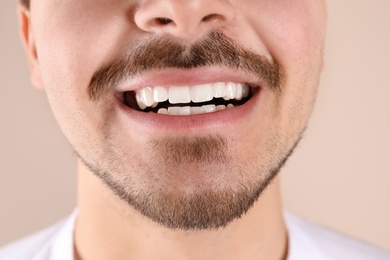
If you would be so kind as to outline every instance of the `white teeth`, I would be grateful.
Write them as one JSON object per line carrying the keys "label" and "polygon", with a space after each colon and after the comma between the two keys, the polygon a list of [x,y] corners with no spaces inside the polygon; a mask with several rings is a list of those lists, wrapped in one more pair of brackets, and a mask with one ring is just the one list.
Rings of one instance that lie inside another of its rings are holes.
{"label": "white teeth", "polygon": [[162,109],[159,109],[157,113],[162,114],[168,114],[168,110],[164,108],[160,108]]}
{"label": "white teeth", "polygon": [[137,93],[136,96],[136,101],[139,107],[143,110],[147,108],[147,107],[140,95]]}
{"label": "white teeth", "polygon": [[191,100],[190,89],[188,86],[183,87],[173,86],[169,88],[169,101],[171,104],[186,103],[190,103]]}
{"label": "white teeth", "polygon": [[186,107],[170,107],[167,109],[163,108],[159,109],[157,113],[161,114],[172,115],[180,116],[193,115],[209,113],[224,110],[231,108],[235,107],[234,106],[233,104],[230,104],[226,106],[224,105],[217,105],[219,106],[211,105],[207,105],[196,107],[184,106]]}
{"label": "white teeth", "polygon": [[241,84],[237,84],[235,96],[236,101],[237,100],[241,100],[243,96],[242,93],[243,95],[243,84],[239,83]]}
{"label": "white teeth", "polygon": [[213,91],[211,84],[204,84],[202,85],[198,85],[191,87],[190,91],[191,95],[191,100],[195,103],[205,102],[210,101],[214,98]]}
{"label": "white teeth", "polygon": [[234,99],[236,94],[237,84],[230,82],[228,83],[227,84],[227,97],[230,99]]}
{"label": "white teeth", "polygon": [[205,113],[209,113],[217,111],[216,110],[216,106],[214,105],[205,105],[201,107],[204,109]]}
{"label": "white teeth", "polygon": [[149,87],[144,87],[146,88],[142,88],[140,92],[140,99],[145,105],[149,107],[153,105],[155,102],[153,98],[153,92],[151,88]]}
{"label": "white teeth", "polygon": [[191,107],[191,114],[193,115],[200,114],[204,113],[204,111],[202,107]]}
{"label": "white teeth", "polygon": [[169,107],[168,110],[168,114],[171,115],[180,115],[180,113],[181,107]]}
{"label": "white teeth", "polygon": [[190,115],[191,113],[191,107],[189,106],[185,106],[187,107],[181,107],[180,112],[179,110],[180,115]]}
{"label": "white teeth", "polygon": [[[191,108],[190,106],[186,106],[184,107],[169,107],[167,111],[167,114],[170,115],[179,115],[183,116],[190,115],[191,113]],[[165,113],[165,111],[162,111],[162,113]]]}
{"label": "white teeth", "polygon": [[216,111],[219,111],[227,109],[226,108],[226,106],[224,105],[220,105],[216,106]]}
{"label": "white teeth", "polygon": [[[222,98],[227,101],[232,100],[240,100],[249,96],[250,92],[250,88],[247,84],[228,82],[229,83],[220,82],[210,84],[206,84],[191,86],[178,86],[164,87],[160,86],[152,87],[145,87],[137,91],[135,97],[137,103],[140,109],[144,110],[149,107],[154,108],[158,106],[158,103],[168,101],[172,104],[183,104],[207,102],[212,100],[214,98]],[[161,114],[178,115],[185,115],[207,113],[218,111],[233,107],[235,106],[231,104],[226,106],[222,105],[210,105],[195,107],[197,106],[189,107],[191,106],[162,108],[157,111]]]}
{"label": "white teeth", "polygon": [[167,100],[168,100],[168,90],[164,87],[155,87],[153,91],[153,97],[155,102],[163,102]]}
{"label": "white teeth", "polygon": [[221,98],[226,96],[227,95],[227,91],[226,84],[222,82],[217,82],[219,83],[215,83],[212,85],[213,93],[214,97],[217,98]]}
{"label": "white teeth", "polygon": [[245,98],[249,96],[250,91],[250,87],[248,85],[244,84],[243,83],[242,90],[242,97]]}

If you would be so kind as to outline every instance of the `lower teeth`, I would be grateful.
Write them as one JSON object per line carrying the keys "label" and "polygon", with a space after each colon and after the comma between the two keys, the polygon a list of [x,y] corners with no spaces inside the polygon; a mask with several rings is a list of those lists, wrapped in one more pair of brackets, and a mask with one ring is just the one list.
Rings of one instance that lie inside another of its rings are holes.
{"label": "lower teeth", "polygon": [[199,114],[210,113],[223,110],[234,107],[234,105],[232,104],[228,104],[227,106],[223,105],[206,105],[197,107],[197,106],[193,107],[189,106],[179,107],[168,107],[168,109],[164,108],[161,108],[156,112],[160,114],[173,115],[194,115]]}

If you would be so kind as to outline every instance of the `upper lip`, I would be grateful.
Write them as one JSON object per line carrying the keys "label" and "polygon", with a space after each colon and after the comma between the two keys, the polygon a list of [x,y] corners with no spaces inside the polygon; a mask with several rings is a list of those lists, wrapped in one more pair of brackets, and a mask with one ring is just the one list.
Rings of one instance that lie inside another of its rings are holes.
{"label": "upper lip", "polygon": [[116,86],[115,91],[120,92],[136,91],[144,87],[149,86],[153,87],[156,86],[191,86],[195,85],[219,82],[229,82],[244,83],[254,87],[266,84],[260,80],[259,76],[254,75],[241,70],[234,70],[222,67],[200,67],[202,68],[184,69],[171,68],[160,70],[153,70],[143,73],[142,75],[136,76],[130,79],[126,79]]}

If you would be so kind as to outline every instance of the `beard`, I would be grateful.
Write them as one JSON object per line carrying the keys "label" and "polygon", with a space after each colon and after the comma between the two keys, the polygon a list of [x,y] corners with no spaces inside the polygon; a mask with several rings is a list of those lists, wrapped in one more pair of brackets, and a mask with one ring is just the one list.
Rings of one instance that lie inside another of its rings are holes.
{"label": "beard", "polygon": [[[79,156],[85,165],[97,176],[122,200],[148,218],[161,225],[171,229],[194,230],[215,229],[222,228],[245,214],[253,205],[277,174],[291,153],[295,143],[281,144],[276,131],[270,131],[259,144],[254,129],[246,133],[234,133],[222,135],[216,133],[205,135],[197,133],[180,136],[169,136],[151,137],[146,141],[134,136],[127,140],[114,128],[116,116],[107,116],[102,127],[105,132],[99,143],[88,157]],[[215,65],[243,71],[257,75],[265,81],[270,90],[279,95],[282,91],[283,75],[278,64],[239,45],[219,31],[211,32],[191,46],[183,46],[166,38],[158,38],[136,47],[121,58],[96,72],[92,78],[88,91],[91,100],[98,104],[110,92],[110,88],[123,80],[153,69],[177,68],[186,69]]]}
{"label": "beard", "polygon": [[[229,145],[229,140],[219,135],[211,135],[199,137],[169,137],[149,142],[145,153],[136,153],[116,154],[122,147],[116,147],[112,144],[105,146],[104,159],[91,163],[79,156],[84,163],[100,180],[122,200],[146,217],[158,224],[169,229],[190,230],[213,230],[226,227],[231,222],[242,217],[254,204],[269,185],[292,153],[299,140],[284,154],[274,151],[279,156],[270,160],[266,163],[246,158],[240,158]],[[251,158],[261,158],[260,153]],[[129,158],[126,162],[119,158]]]}

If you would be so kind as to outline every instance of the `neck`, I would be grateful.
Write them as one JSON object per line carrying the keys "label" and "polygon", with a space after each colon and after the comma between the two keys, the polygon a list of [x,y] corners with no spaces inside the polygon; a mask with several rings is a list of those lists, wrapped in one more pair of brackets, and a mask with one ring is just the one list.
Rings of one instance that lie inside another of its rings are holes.
{"label": "neck", "polygon": [[79,211],[75,228],[75,251],[76,259],[90,260],[130,259],[206,259],[284,259],[287,248],[287,237],[281,207],[278,176],[274,181],[264,192],[251,210],[241,218],[233,222],[223,229],[208,231],[186,231],[170,230],[152,222],[123,202],[81,163],[79,161],[78,205]]}

